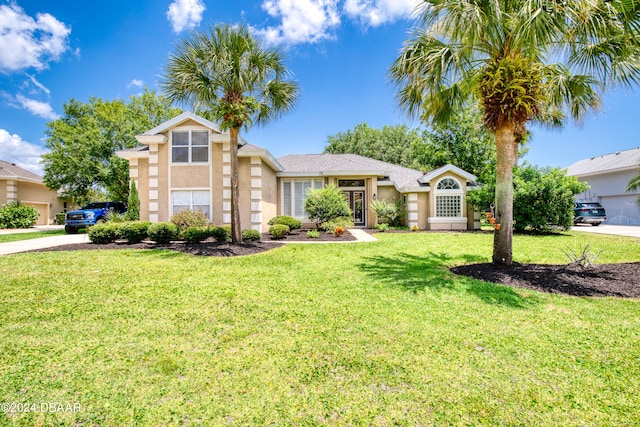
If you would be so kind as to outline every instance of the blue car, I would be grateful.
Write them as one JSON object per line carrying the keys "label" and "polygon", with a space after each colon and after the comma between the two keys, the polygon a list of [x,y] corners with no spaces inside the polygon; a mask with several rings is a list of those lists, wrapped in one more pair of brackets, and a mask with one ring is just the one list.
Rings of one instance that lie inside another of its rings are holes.
{"label": "blue car", "polygon": [[81,228],[85,228],[99,223],[106,222],[106,216],[109,211],[113,211],[121,214],[126,212],[126,207],[124,203],[120,202],[93,202],[81,208],[81,209],[68,212],[65,217],[65,231],[71,234],[76,233]]}
{"label": "blue car", "polygon": [[600,203],[591,201],[577,201],[575,204],[573,209],[574,213],[574,225],[581,223],[590,224],[593,226],[598,226],[606,220],[606,213],[604,207]]}

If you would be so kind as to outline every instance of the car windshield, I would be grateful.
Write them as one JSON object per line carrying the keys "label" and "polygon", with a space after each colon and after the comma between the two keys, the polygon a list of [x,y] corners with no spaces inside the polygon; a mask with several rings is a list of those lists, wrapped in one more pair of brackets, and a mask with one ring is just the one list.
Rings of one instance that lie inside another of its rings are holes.
{"label": "car windshield", "polygon": [[591,208],[599,208],[602,206],[598,203],[582,203],[583,208],[584,207]]}
{"label": "car windshield", "polygon": [[106,208],[107,204],[106,202],[93,202],[95,203],[91,203],[81,208],[85,210],[92,209],[102,209]]}

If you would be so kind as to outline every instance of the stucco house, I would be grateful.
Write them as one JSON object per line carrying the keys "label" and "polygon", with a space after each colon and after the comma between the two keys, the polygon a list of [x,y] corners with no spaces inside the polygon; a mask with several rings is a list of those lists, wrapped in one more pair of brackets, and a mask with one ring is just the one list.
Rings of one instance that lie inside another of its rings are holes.
{"label": "stucco house", "polygon": [[0,206],[10,202],[17,202],[34,207],[40,214],[36,225],[48,225],[54,223],[56,213],[66,211],[67,207],[67,200],[60,198],[57,192],[47,188],[40,176],[17,166],[15,164],[0,160]]}
{"label": "stucco house", "polygon": [[639,192],[626,192],[629,181],[640,173],[640,147],[626,150],[581,160],[568,167],[567,175],[577,177],[579,181],[588,183],[590,188],[576,197],[580,199],[588,199],[600,202],[606,211],[607,217],[605,224],[640,225],[640,208],[636,202],[640,194]]}
{"label": "stucco house", "polygon": [[[310,225],[303,208],[307,189],[334,184],[343,190],[353,212],[355,226],[360,227],[373,227],[376,223],[375,215],[368,205],[375,199],[404,200],[407,210],[407,225],[427,229],[465,230],[479,228],[479,217],[474,218],[474,212],[466,203],[466,192],[475,184],[475,176],[453,165],[447,165],[427,173],[352,154],[327,154],[289,155],[276,159],[267,150],[248,143],[241,138],[238,151],[241,225],[244,229],[268,230],[268,220],[277,215],[291,215]],[[174,213],[186,208],[203,210],[213,224],[228,224],[231,220],[231,174],[230,139],[228,134],[220,132],[213,123],[190,112],[186,112],[136,137],[141,147],[119,151],[117,155],[128,160],[130,165],[130,178],[136,181],[141,200],[141,218],[154,222],[169,220]]]}

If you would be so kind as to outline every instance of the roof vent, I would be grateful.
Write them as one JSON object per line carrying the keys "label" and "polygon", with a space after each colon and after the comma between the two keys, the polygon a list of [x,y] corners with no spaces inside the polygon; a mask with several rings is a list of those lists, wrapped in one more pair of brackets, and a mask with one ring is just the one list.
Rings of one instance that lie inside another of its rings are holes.
{"label": "roof vent", "polygon": [[12,166],[18,166],[14,163],[11,163]]}

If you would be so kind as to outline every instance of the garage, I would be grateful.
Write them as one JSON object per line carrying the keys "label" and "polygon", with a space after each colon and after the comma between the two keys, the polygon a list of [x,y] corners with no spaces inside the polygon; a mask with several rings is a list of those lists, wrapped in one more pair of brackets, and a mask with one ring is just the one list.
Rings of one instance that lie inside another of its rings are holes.
{"label": "garage", "polygon": [[35,225],[48,225],[49,211],[49,204],[45,203],[34,202],[28,201],[21,201],[22,205],[30,206],[34,208],[38,211],[39,215]]}

